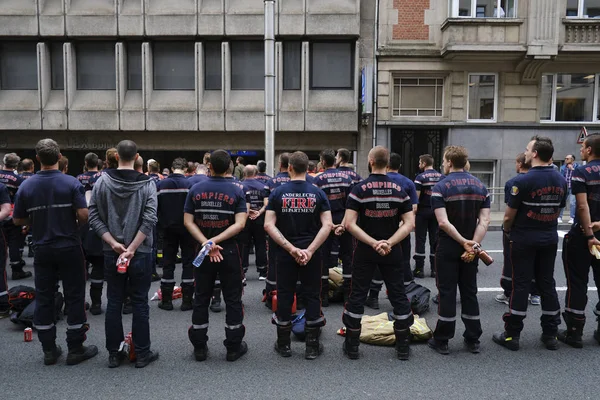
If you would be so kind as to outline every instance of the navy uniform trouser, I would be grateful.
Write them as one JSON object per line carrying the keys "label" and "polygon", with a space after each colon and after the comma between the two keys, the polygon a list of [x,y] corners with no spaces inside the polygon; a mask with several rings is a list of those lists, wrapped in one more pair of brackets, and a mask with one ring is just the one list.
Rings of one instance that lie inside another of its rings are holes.
{"label": "navy uniform trouser", "polygon": [[[600,261],[590,254],[588,249],[587,240],[583,235],[573,230],[564,236],[562,257],[567,281],[567,290],[565,300],[565,312],[574,318],[585,321],[585,310],[588,299],[587,293],[588,289],[589,271],[591,266],[596,287],[600,287]],[[594,308],[594,313],[600,317],[600,300]]]}
{"label": "navy uniform trouser", "polygon": [[67,342],[69,350],[78,349],[86,339],[86,333],[89,328],[86,317],[85,304],[86,275],[85,258],[81,246],[73,246],[61,248],[54,248],[50,246],[36,246],[34,265],[36,293],[36,304],[34,314],[34,325],[38,332],[38,337],[45,351],[55,347],[56,333],[55,322],[57,318],[55,306],[55,296],[59,276],[63,283],[65,306],[69,311],[67,317]]}
{"label": "navy uniform trouser", "polygon": [[192,326],[189,331],[189,337],[194,347],[203,347],[208,340],[207,334],[209,323],[209,315],[208,310],[213,292],[214,283],[218,273],[226,307],[225,346],[234,350],[238,348],[245,334],[245,328],[243,324],[243,313],[242,296],[243,288],[242,277],[243,273],[240,260],[239,250],[235,240],[219,244],[224,248],[220,251],[224,259],[220,262],[214,263],[210,261],[209,257],[205,258],[201,266],[194,269],[195,283],[195,294],[192,318]]}
{"label": "navy uniform trouser", "polygon": [[165,228],[163,232],[163,259],[162,263],[163,269],[163,275],[161,281],[161,286],[173,288],[176,282],[175,275],[175,269],[178,251],[181,247],[182,269],[182,273],[181,286],[193,286],[194,282],[194,268],[192,263],[195,257],[195,251],[196,243],[191,235],[183,225],[179,226],[173,226]]}
{"label": "navy uniform trouser", "polygon": [[[512,290],[512,269],[510,259],[510,241],[509,236],[503,233],[503,257],[504,261],[500,284],[504,292],[504,295],[508,298],[510,298]],[[533,296],[539,296],[536,284],[535,279],[533,279],[530,286],[530,291],[529,293]]]}
{"label": "navy uniform trouser", "polygon": [[249,256],[252,243],[254,243],[257,270],[261,271],[267,268],[266,234],[264,228],[264,215],[254,220],[248,219],[244,231],[240,234],[242,241],[242,266],[244,270],[247,270],[249,266]]}
{"label": "navy uniform trouser", "polygon": [[4,232],[0,231],[0,310],[7,310],[10,306],[8,302],[8,289],[6,267],[6,259],[7,253],[6,244],[3,233]]}
{"label": "navy uniform trouser", "polygon": [[394,246],[390,254],[386,256],[381,256],[365,244],[359,243],[355,252],[352,274],[351,291],[343,313],[343,323],[349,330],[361,330],[361,320],[371,281],[376,269],[379,269],[388,290],[388,296],[393,309],[394,327],[398,330],[408,329],[412,324],[414,320],[409,301],[406,295],[404,287],[404,272],[401,266],[401,261],[403,257],[401,245]]}
{"label": "navy uniform trouser", "polygon": [[4,222],[2,228],[8,248],[10,263],[12,267],[16,266],[20,269],[21,253],[21,248],[24,246],[25,236],[22,231],[21,227],[14,224],[12,219],[11,219]]}
{"label": "navy uniform trouser", "polygon": [[[438,228],[438,222],[431,208],[430,208],[424,210],[420,209],[416,215],[415,224],[415,253],[413,257],[416,263],[416,267],[422,269],[424,265],[425,255],[425,250],[427,235],[429,235],[430,261],[433,257],[437,246]],[[431,265],[432,270],[435,265]]]}
{"label": "navy uniform trouser", "polygon": [[464,338],[469,341],[477,341],[482,333],[479,306],[477,296],[477,259],[470,263],[465,263],[460,259],[465,249],[452,239],[441,238],[436,251],[436,284],[439,292],[438,315],[438,321],[434,333],[434,339],[441,341],[447,341],[454,337],[456,326],[456,297],[458,288],[461,299],[461,317],[465,327]]}
{"label": "navy uniform trouser", "polygon": [[268,258],[268,265],[266,283],[266,293],[268,297],[272,291],[276,290],[277,272],[276,264],[277,252],[278,245],[268,236],[267,246]]}
{"label": "navy uniform trouser", "polygon": [[[329,289],[329,269],[338,266],[338,259],[341,259],[342,263],[343,287],[349,289],[352,271],[353,239],[349,232],[344,232],[342,235],[338,236],[332,231],[323,246],[323,258],[324,260],[322,274],[322,293],[328,293]],[[343,214],[333,216],[333,222],[335,225],[340,224],[343,219]]]}
{"label": "navy uniform trouser", "polygon": [[542,310],[541,323],[543,334],[553,336],[557,334],[560,323],[560,310],[554,277],[555,260],[557,251],[557,244],[543,245],[531,245],[511,240],[509,245],[510,251],[510,263],[512,270],[512,291],[509,306],[509,312],[504,314],[505,329],[508,336],[519,336],[524,326],[523,322],[526,316],[529,292],[532,279],[535,279],[541,298],[541,306]]}
{"label": "navy uniform trouser", "polygon": [[90,283],[92,287],[98,287],[102,288],[104,281],[104,254],[98,255],[86,255],[86,259],[92,266],[90,277]]}
{"label": "navy uniform trouser", "polygon": [[[410,262],[411,246],[410,235],[402,241],[400,243],[402,253],[402,257],[399,263],[403,272],[403,279],[404,285],[408,285],[410,283],[414,280],[413,273],[410,266]],[[381,291],[383,286],[384,280],[380,271],[376,270],[374,274],[370,285],[370,289],[375,292],[376,291]]]}
{"label": "navy uniform trouser", "polygon": [[298,281],[301,282],[302,297],[305,305],[306,326],[320,327],[325,325],[325,319],[321,311],[321,270],[323,262],[323,258],[320,249],[314,254],[309,263],[305,266],[298,265],[291,255],[284,250],[280,248],[277,255],[277,300],[276,323],[280,326],[287,326],[291,325],[292,317],[292,307]]}

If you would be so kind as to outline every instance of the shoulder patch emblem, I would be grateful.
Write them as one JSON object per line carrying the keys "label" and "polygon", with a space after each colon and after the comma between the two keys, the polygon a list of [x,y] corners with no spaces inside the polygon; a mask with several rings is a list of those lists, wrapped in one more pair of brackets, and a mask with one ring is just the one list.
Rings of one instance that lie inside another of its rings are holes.
{"label": "shoulder patch emblem", "polygon": [[518,187],[516,186],[512,186],[511,190],[511,194],[514,196],[518,195],[519,191]]}

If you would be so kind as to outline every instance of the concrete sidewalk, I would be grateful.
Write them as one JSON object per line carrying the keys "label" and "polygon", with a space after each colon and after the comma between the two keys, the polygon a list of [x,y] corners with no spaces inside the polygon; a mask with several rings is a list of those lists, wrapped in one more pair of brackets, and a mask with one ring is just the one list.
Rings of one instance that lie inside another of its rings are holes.
{"label": "concrete sidewalk", "polygon": [[[504,211],[498,211],[494,212],[491,212],[491,222],[488,231],[501,231],[502,224],[504,216]],[[571,228],[571,224],[568,224],[568,212],[565,212],[564,215],[563,223],[559,224],[558,230],[567,230],[567,231]]]}

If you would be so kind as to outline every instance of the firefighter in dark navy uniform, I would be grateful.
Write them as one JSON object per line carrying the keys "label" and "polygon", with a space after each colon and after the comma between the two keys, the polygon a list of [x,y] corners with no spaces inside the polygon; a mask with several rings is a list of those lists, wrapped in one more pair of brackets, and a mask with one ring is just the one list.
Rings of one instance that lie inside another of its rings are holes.
{"label": "firefighter in dark navy uniform", "polygon": [[405,360],[409,359],[409,329],[414,320],[409,301],[405,293],[402,263],[403,256],[400,242],[408,237],[414,226],[414,215],[408,194],[385,173],[389,162],[389,151],[383,147],[377,146],[370,151],[368,156],[369,168],[372,172],[370,176],[354,186],[348,199],[344,222],[344,226],[358,241],[354,256],[350,294],[343,313],[343,322],[346,327],[346,335],[343,349],[348,358],[358,360],[361,328],[361,319],[364,312],[364,306],[375,269],[379,269],[388,290],[389,299],[393,307],[391,316],[394,320],[397,358]]}
{"label": "firefighter in dark navy uniform", "polygon": [[211,154],[210,165],[211,177],[207,181],[194,185],[188,194],[184,210],[184,224],[195,240],[203,246],[213,242],[209,253],[199,267],[194,269],[196,286],[192,322],[189,332],[189,337],[194,347],[194,354],[197,361],[206,361],[208,350],[208,310],[213,291],[215,280],[218,274],[220,279],[223,296],[226,304],[226,337],[224,344],[227,349],[227,361],[235,361],[247,352],[247,346],[243,339],[245,332],[243,321],[243,309],[241,297],[243,291],[241,262],[236,237],[244,228],[247,217],[247,207],[245,195],[242,190],[226,177],[231,160],[230,154],[223,150],[216,150]]}
{"label": "firefighter in dark navy uniform", "polygon": [[60,275],[63,284],[66,306],[69,310],[67,318],[67,339],[68,349],[67,364],[74,365],[97,355],[98,351],[97,346],[84,346],[88,329],[85,307],[85,282],[86,276],[84,255],[81,246],[79,227],[87,222],[88,212],[83,186],[73,177],[62,173],[58,170],[58,162],[61,157],[58,145],[53,139],[42,139],[36,146],[37,157],[42,167],[38,173],[23,183],[15,198],[14,221],[17,226],[32,224],[33,238],[36,249],[34,260],[34,267],[36,275],[36,305],[34,315],[34,322],[44,353],[44,363],[48,365],[55,364],[62,353],[61,347],[56,345],[55,306],[56,285]]}
{"label": "firefighter in dark navy uniform", "polygon": [[269,189],[264,182],[257,178],[257,170],[255,166],[251,165],[246,165],[243,170],[244,176],[243,186],[246,197],[246,203],[250,205],[249,216],[243,233],[242,248],[242,265],[246,273],[249,265],[249,260],[250,248],[254,242],[256,259],[256,264],[259,275],[259,280],[266,280],[267,270],[266,238],[264,227],[264,217],[267,205],[269,193]]}
{"label": "firefighter in dark navy uniform", "polygon": [[554,270],[558,239],[557,228],[557,221],[561,208],[565,206],[567,183],[565,179],[549,165],[554,149],[552,142],[549,138],[534,136],[528,144],[525,152],[526,162],[533,166],[528,173],[520,176],[513,184],[504,219],[504,230],[510,239],[510,259],[512,267],[512,284],[513,288],[509,305],[509,311],[503,315],[505,330],[494,334],[493,341],[513,351],[519,350],[519,340],[527,310],[527,305],[531,282],[534,278],[541,297],[542,314],[541,318],[542,334],[541,339],[547,349],[555,351],[558,347],[557,333],[560,322],[560,310],[554,278]]}
{"label": "firefighter in dark navy uniform", "polygon": [[301,152],[294,152],[289,159],[289,168],[290,182],[277,188],[270,196],[265,221],[265,228],[269,235],[277,245],[277,288],[278,304],[275,321],[277,326],[277,340],[275,350],[285,357],[291,356],[290,337],[292,326],[292,305],[298,279],[300,280],[306,308],[306,344],[305,359],[315,359],[323,351],[319,341],[321,327],[325,325],[325,319],[321,311],[321,271],[323,262],[321,248],[333,228],[329,203],[324,192],[306,181],[306,172],[309,161],[307,155]]}
{"label": "firefighter in dark navy uniform", "polygon": [[429,347],[444,355],[449,354],[448,341],[454,337],[456,325],[456,302],[457,286],[460,291],[461,301],[461,317],[465,327],[464,344],[471,353],[479,353],[480,349],[479,339],[482,333],[479,306],[477,298],[477,258],[475,258],[475,247],[483,240],[490,222],[490,201],[488,191],[481,181],[464,170],[468,162],[468,154],[466,148],[459,146],[447,146],[443,157],[445,178],[436,184],[432,190],[431,203],[440,228],[438,244],[435,256],[436,282],[439,293],[438,320],[433,336],[428,342]]}
{"label": "firefighter in dark navy uniform", "polygon": [[[11,308],[8,299],[8,286],[6,278],[6,245],[4,236],[2,232],[0,232],[0,319],[9,316]],[[4,220],[11,214],[11,202],[9,192],[5,185],[0,183],[0,221]]]}
{"label": "firefighter in dark navy uniform", "polygon": [[[576,196],[577,211],[574,225],[564,239],[562,257],[568,284],[565,299],[565,306],[563,317],[568,329],[559,335],[559,340],[573,347],[579,348],[583,347],[582,335],[586,320],[585,313],[587,298],[589,271],[591,266],[596,287],[600,287],[600,260],[592,255],[595,246],[600,246],[600,181],[600,134],[594,134],[586,138],[580,149],[582,161],[587,161],[586,165],[578,166],[573,173],[571,180],[571,186],[572,194]],[[594,333],[594,337],[600,345],[600,301],[595,304],[594,312],[599,326]]]}

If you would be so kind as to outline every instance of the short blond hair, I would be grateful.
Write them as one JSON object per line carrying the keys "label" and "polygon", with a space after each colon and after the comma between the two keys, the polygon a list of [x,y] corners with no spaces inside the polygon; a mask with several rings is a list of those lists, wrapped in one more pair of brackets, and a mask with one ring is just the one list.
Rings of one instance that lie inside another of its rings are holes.
{"label": "short blond hair", "polygon": [[459,169],[464,168],[468,161],[468,152],[465,147],[461,146],[450,145],[445,148],[444,153],[444,158],[452,163],[453,167]]}

